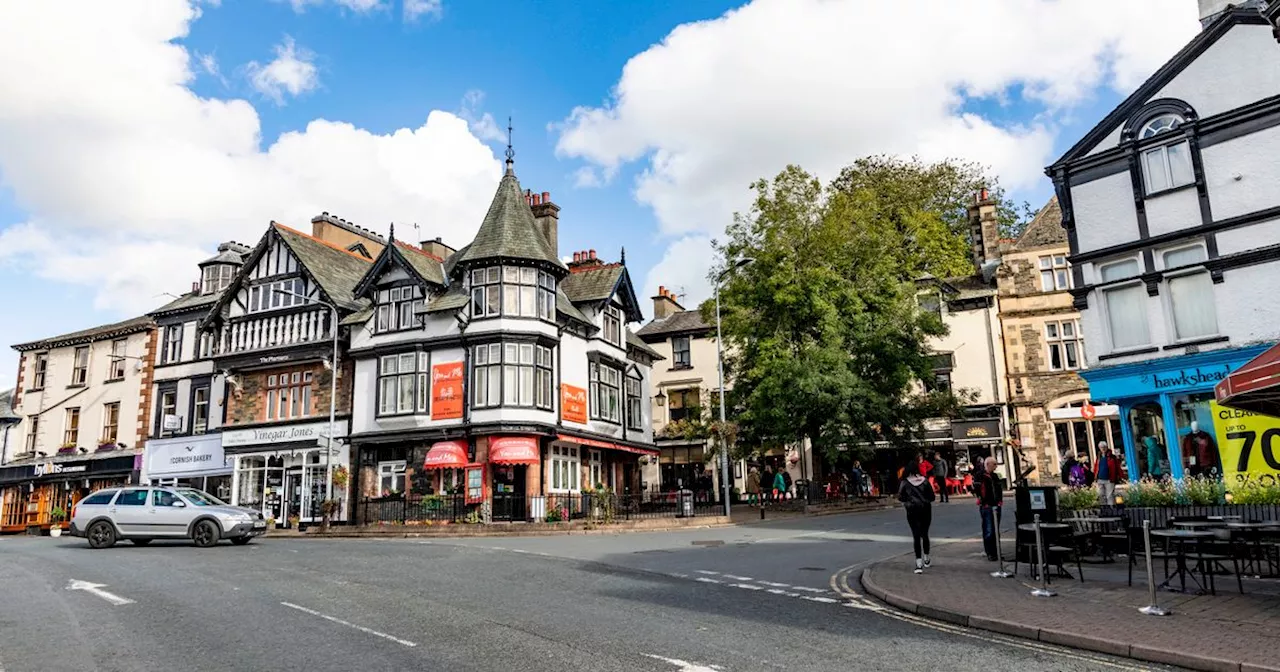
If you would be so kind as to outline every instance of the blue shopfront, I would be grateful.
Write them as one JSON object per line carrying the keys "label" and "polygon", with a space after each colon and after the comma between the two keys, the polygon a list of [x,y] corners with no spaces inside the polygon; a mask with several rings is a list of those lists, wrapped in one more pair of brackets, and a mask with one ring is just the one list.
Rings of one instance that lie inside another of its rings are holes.
{"label": "blue shopfront", "polygon": [[1142,477],[1179,479],[1185,476],[1205,475],[1221,477],[1222,469],[1219,447],[1223,438],[1217,436],[1211,406],[1214,402],[1214,387],[1231,373],[1267,349],[1271,344],[1219,350],[1097,368],[1079,372],[1089,384],[1092,400],[1119,405],[1125,465],[1131,481]]}

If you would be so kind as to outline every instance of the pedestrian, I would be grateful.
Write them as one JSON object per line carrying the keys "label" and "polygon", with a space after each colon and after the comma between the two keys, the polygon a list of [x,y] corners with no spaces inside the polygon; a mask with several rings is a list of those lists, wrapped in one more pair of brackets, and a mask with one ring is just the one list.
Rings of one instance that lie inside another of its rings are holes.
{"label": "pedestrian", "polygon": [[999,477],[995,472],[996,463],[994,457],[987,457],[979,476],[975,471],[975,487],[981,520],[984,548],[988,560],[994,561],[998,559],[995,528],[1001,522],[1003,492]]}
{"label": "pedestrian", "polygon": [[916,458],[919,462],[918,472],[927,479],[931,479],[933,468],[933,464],[921,454],[917,454]]}
{"label": "pedestrian", "polygon": [[761,504],[760,499],[761,484],[760,479],[760,475],[756,467],[751,466],[746,482],[746,490],[748,497],[748,505],[753,507]]}
{"label": "pedestrian", "polygon": [[949,495],[947,486],[947,482],[949,466],[947,462],[939,453],[935,452],[933,466],[933,476],[935,484],[935,489],[938,495],[940,503],[945,503],[949,501]]}
{"label": "pedestrian", "polygon": [[761,494],[763,499],[767,502],[773,502],[772,491],[774,476],[774,472],[772,466],[766,462],[760,479],[761,485]]}
{"label": "pedestrian", "polygon": [[781,501],[785,496],[787,489],[786,479],[783,477],[787,472],[781,469],[774,475],[773,490],[773,495],[775,500]]}
{"label": "pedestrian", "polygon": [[1080,471],[1080,465],[1075,455],[1068,455],[1062,465],[1061,470],[1061,481],[1063,485],[1071,486],[1074,485],[1073,480],[1077,476],[1082,479],[1083,475]]}
{"label": "pedestrian", "polygon": [[791,497],[792,478],[789,470],[784,469],[781,473],[783,481],[782,493],[783,499],[787,499]]}
{"label": "pedestrian", "polygon": [[1121,468],[1119,459],[1115,455],[1106,441],[1099,441],[1098,445],[1099,457],[1094,474],[1099,494],[1099,506],[1110,507],[1114,502],[1115,487],[1114,482],[1121,479]]}
{"label": "pedestrian", "polygon": [[864,481],[863,483],[864,473],[861,464],[859,460],[855,460],[853,464],[852,473],[852,480],[855,496],[864,496]]}
{"label": "pedestrian", "polygon": [[934,491],[928,480],[920,472],[921,457],[917,455],[907,473],[907,477],[899,483],[898,500],[903,503],[912,537],[915,557],[915,574],[922,574],[924,569],[931,566],[929,532],[931,521],[931,503],[935,498]]}

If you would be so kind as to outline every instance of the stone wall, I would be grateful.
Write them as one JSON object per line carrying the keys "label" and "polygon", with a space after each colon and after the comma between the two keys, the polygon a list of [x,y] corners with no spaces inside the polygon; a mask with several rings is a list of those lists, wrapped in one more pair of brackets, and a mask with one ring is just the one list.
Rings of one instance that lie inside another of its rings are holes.
{"label": "stone wall", "polygon": [[[331,372],[319,363],[300,366],[296,365],[274,369],[236,374],[242,382],[239,391],[232,387],[227,399],[227,426],[266,422],[266,382],[268,376],[284,372],[307,371],[312,372],[310,415],[314,417],[327,417],[329,410]],[[350,414],[352,404],[352,382],[354,378],[354,362],[348,360],[342,364],[337,387],[338,398],[335,411],[339,415]]]}

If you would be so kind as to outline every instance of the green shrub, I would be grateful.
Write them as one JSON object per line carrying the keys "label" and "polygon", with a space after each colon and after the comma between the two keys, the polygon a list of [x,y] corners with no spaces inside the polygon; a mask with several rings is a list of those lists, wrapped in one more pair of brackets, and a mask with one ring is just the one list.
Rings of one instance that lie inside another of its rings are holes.
{"label": "green shrub", "polygon": [[1058,497],[1059,509],[1063,511],[1075,511],[1094,508],[1099,506],[1099,497],[1096,489],[1089,487],[1074,487],[1060,490]]}
{"label": "green shrub", "polygon": [[1236,486],[1231,492],[1233,504],[1250,505],[1275,505],[1280,504],[1280,484],[1272,484],[1266,485],[1253,481],[1249,481],[1242,485]]}
{"label": "green shrub", "polygon": [[1223,504],[1225,500],[1226,489],[1224,483],[1216,479],[1201,477],[1191,477],[1183,479],[1180,496],[1178,498],[1178,503],[1200,506],[1209,506]]}
{"label": "green shrub", "polygon": [[1139,481],[1129,484],[1125,498],[1125,505],[1131,507],[1152,507],[1171,506],[1175,504],[1176,498],[1171,482],[1167,481],[1158,481],[1149,478],[1145,478]]}

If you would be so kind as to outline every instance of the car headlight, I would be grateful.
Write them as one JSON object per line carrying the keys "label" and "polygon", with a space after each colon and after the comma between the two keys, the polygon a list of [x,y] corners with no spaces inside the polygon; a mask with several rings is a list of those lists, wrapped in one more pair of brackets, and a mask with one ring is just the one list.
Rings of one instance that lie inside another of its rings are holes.
{"label": "car headlight", "polygon": [[238,522],[249,522],[253,519],[248,513],[230,513],[223,516],[227,520]]}

